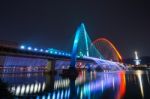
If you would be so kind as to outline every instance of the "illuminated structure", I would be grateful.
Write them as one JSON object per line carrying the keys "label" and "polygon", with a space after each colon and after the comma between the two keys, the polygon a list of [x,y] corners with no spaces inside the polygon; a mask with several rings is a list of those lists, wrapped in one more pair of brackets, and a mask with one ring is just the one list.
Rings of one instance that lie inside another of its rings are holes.
{"label": "illuminated structure", "polygon": [[75,68],[76,58],[77,55],[83,57],[83,58],[88,57],[94,57],[100,59],[104,59],[118,62],[122,62],[122,57],[117,49],[114,45],[114,44],[109,41],[108,39],[104,38],[99,38],[97,39],[93,42],[91,42],[91,40],[88,35],[86,31],[85,25],[82,23],[78,28],[76,32],[75,33],[75,37],[73,46],[72,50],[71,61],[71,66]]}
{"label": "illuminated structure", "polygon": [[122,57],[118,50],[117,49],[112,42],[105,38],[99,38],[94,41],[93,42],[93,43],[96,47],[98,50],[99,51],[100,51],[105,59],[119,62],[122,62]]}
{"label": "illuminated structure", "polygon": [[77,49],[80,35],[81,34],[81,30],[83,25],[81,23],[81,25],[77,30],[75,34],[75,37],[73,45],[72,54],[71,61],[70,65],[72,65],[69,67],[75,68],[76,60]]}
{"label": "illuminated structure", "polygon": [[140,61],[142,60],[139,59],[137,51],[134,52],[135,56],[135,60],[133,61],[135,61],[135,65],[140,65]]}
{"label": "illuminated structure", "polygon": [[[95,46],[91,46],[92,43],[91,40],[88,35],[84,24],[82,22],[81,25],[78,27],[76,32],[75,33],[75,37],[73,46],[72,50],[71,61],[71,67],[75,67],[76,60],[76,56],[80,56],[93,57],[103,58],[103,57],[99,51],[98,52]],[[91,52],[94,53],[96,54],[94,55],[92,55]]]}
{"label": "illuminated structure", "polygon": [[[83,23],[81,23],[81,24],[77,29],[75,33],[74,44],[73,42],[72,53],[59,50],[52,48],[40,48],[31,46],[21,45],[22,46],[16,48],[8,47],[0,47],[0,54],[1,56],[0,61],[0,65],[4,67],[2,67],[3,71],[2,69],[3,72],[5,68],[9,70],[10,68],[14,70],[15,73],[15,70],[19,71],[23,70],[26,71],[26,70],[30,71],[42,69],[46,69],[46,71],[54,71],[57,67],[55,66],[63,67],[58,69],[66,68],[70,67],[69,66],[75,69],[80,61],[84,67],[95,67],[99,66],[105,68],[106,70],[110,69],[117,70],[117,69],[119,65],[120,67],[119,62],[122,62],[122,58],[119,52],[116,48],[113,43],[111,43],[108,39],[104,38],[100,38],[96,39],[93,43],[89,36]],[[20,70],[21,69],[18,70],[18,67],[22,67],[22,69]],[[20,60],[20,62],[16,61],[19,60]],[[27,67],[31,67],[31,69],[29,68]]]}

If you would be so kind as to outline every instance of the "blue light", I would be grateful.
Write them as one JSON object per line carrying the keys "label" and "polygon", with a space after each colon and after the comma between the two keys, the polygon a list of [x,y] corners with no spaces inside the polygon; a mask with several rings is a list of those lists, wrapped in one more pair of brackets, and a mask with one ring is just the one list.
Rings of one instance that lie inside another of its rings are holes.
{"label": "blue light", "polygon": [[52,96],[52,99],[55,99],[55,91]]}
{"label": "blue light", "polygon": [[26,49],[31,50],[32,50],[32,47],[29,47]]}
{"label": "blue light", "polygon": [[63,99],[63,94],[64,94],[62,89],[61,95],[61,99]]}
{"label": "blue light", "polygon": [[50,99],[50,94],[49,92],[47,99]]}
{"label": "blue light", "polygon": [[56,54],[57,54],[56,50],[55,53]]}
{"label": "blue light", "polygon": [[25,49],[25,46],[23,45],[20,46],[21,49]]}
{"label": "blue light", "polygon": [[70,96],[70,88],[68,91],[68,99]]}
{"label": "blue light", "polygon": [[53,52],[54,51],[50,51],[51,55]]}
{"label": "blue light", "polygon": [[40,99],[39,95],[38,97],[37,95],[36,99]]}
{"label": "blue light", "polygon": [[40,52],[43,52],[43,49],[40,49]]}
{"label": "blue light", "polygon": [[65,98],[67,98],[67,89],[65,92]]}
{"label": "blue light", "polygon": [[46,99],[46,97],[44,96],[42,96],[42,99]]}
{"label": "blue light", "polygon": [[57,95],[57,99],[61,99],[59,98],[60,96],[60,92],[58,91]]}
{"label": "blue light", "polygon": [[45,50],[46,53],[48,53],[48,50]]}
{"label": "blue light", "polygon": [[62,53],[63,56],[65,53]]}
{"label": "blue light", "polygon": [[34,47],[34,51],[37,51],[39,49],[35,48]]}
{"label": "blue light", "polygon": [[59,52],[59,55],[61,55],[61,52]]}
{"label": "blue light", "polygon": [[67,53],[66,56],[70,56],[71,55]]}
{"label": "blue light", "polygon": [[73,45],[72,51],[71,64],[70,62],[71,66],[75,67],[76,61],[76,57],[78,44],[81,33],[81,32],[83,29],[82,30],[83,26],[82,23],[80,27],[79,26],[75,34],[75,37]]}
{"label": "blue light", "polygon": [[77,96],[79,93],[79,85],[77,88]]}

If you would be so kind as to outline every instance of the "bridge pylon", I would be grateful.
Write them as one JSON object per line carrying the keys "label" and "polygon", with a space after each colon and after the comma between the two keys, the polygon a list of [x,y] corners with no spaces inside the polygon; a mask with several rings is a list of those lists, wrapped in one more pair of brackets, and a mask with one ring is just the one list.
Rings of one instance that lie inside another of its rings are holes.
{"label": "bridge pylon", "polygon": [[89,56],[89,52],[88,41],[87,34],[84,23],[81,23],[81,24],[77,29],[75,33],[75,37],[73,45],[71,59],[70,68],[75,69],[76,61],[78,47],[79,43],[78,45],[80,38],[81,34],[83,33],[84,36],[86,49],[85,48],[86,54],[86,56]]}

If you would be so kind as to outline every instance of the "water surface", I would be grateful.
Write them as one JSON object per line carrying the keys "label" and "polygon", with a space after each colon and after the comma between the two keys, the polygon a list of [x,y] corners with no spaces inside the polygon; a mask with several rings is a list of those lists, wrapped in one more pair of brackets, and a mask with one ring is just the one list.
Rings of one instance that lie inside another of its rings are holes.
{"label": "water surface", "polygon": [[74,79],[65,77],[65,78],[60,76],[59,74],[54,75],[39,73],[34,73],[4,74],[0,74],[0,79],[1,77],[0,84],[0,97],[3,98],[16,98],[47,99],[98,99],[149,99],[150,95],[150,71],[146,70],[145,71],[137,70],[135,71],[130,71],[124,72],[126,71],[110,72],[98,72],[94,71],[90,72],[84,71],[80,71],[79,75],[78,77]]}

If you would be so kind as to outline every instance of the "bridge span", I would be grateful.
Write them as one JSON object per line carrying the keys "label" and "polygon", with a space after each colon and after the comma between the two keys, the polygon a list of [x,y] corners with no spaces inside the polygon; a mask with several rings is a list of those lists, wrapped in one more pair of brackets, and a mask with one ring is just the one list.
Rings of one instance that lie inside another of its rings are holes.
{"label": "bridge span", "polygon": [[42,48],[39,52],[35,47],[33,51],[31,47],[28,47],[26,50],[25,46],[21,46],[17,48],[6,46],[0,46],[0,71],[5,72],[5,69],[11,71],[17,72],[18,71],[26,71],[30,72],[35,71],[54,72],[56,68],[57,69],[71,68],[74,69],[78,67],[99,68],[103,70],[121,70],[121,67],[123,67],[120,62],[122,62],[122,58],[119,52],[114,45],[109,40],[102,38],[103,39],[100,38],[92,42],[90,38],[87,33],[85,26],[82,22],[81,24],[77,29],[76,31],[71,54],[69,53],[58,51],[51,52],[51,50],[42,51],[44,50]]}
{"label": "bridge span", "polygon": [[[20,67],[24,68],[24,69],[28,67],[28,68],[32,66],[32,68],[37,68],[42,69],[47,72],[52,72],[56,69],[62,69],[61,67],[66,65],[68,66],[70,65],[71,57],[70,55],[61,55],[58,53],[59,54],[54,54],[53,52],[53,54],[45,52],[40,52],[24,50],[16,48],[4,47],[1,46],[0,49],[0,68],[2,72],[2,69],[7,69],[6,71],[8,71],[8,69],[12,68],[14,68],[11,70],[15,71],[13,70]],[[94,62],[93,60],[85,58],[78,57],[77,59],[77,63],[84,64],[82,63],[86,64],[84,63],[90,63]],[[28,71],[32,72],[29,70],[28,70]],[[68,67],[63,67],[66,68]]]}
{"label": "bridge span", "polygon": [[[69,68],[71,59],[71,56],[68,55],[68,56],[65,55],[53,54],[45,52],[40,52],[30,51],[14,48],[4,47],[0,47],[0,60],[1,72],[8,72],[6,73],[16,72],[16,73],[20,71],[21,72],[53,72],[56,70],[67,68]],[[115,70],[121,70],[121,68],[117,66],[123,66],[117,62],[113,62],[108,60],[99,59],[97,58],[89,57],[83,56],[85,57],[77,57],[76,68],[97,68],[101,67],[104,70],[110,70],[108,69]]]}

